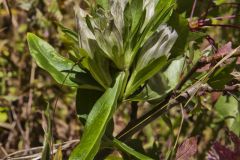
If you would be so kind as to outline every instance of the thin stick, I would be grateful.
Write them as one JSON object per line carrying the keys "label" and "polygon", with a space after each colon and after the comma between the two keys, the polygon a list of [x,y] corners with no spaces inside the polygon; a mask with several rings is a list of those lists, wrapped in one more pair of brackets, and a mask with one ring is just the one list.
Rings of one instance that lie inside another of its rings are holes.
{"label": "thin stick", "polygon": [[[14,159],[13,156],[15,156],[19,154],[21,154],[32,151],[37,151],[43,149],[44,146],[39,146],[41,147],[35,147],[30,149],[24,150],[20,150],[13,153],[9,154],[5,157],[2,159]],[[79,142],[78,138],[77,140],[73,140],[69,141],[59,144],[54,144],[54,148],[55,146],[56,148],[60,146],[62,146],[62,149],[65,149],[71,146],[71,145]],[[28,155],[33,157],[30,158],[33,158],[37,156],[41,155],[41,153],[36,153],[38,154]],[[20,159],[18,158],[22,159],[25,158],[25,159],[27,158],[23,156],[22,157],[14,158],[16,159]]]}
{"label": "thin stick", "polygon": [[194,1],[191,12],[190,19],[190,21],[193,17],[195,9],[196,8],[197,0],[194,0]]}
{"label": "thin stick", "polygon": [[[25,148],[29,148],[30,146],[29,136],[30,128],[29,124],[30,116],[31,109],[33,100],[33,91],[32,87],[30,87],[29,91],[28,103],[27,105],[26,114],[27,118],[26,123],[25,135],[25,139],[28,140],[26,144],[25,143]],[[30,77],[30,86],[33,84],[35,77],[36,65],[32,59],[32,63]]]}
{"label": "thin stick", "polygon": [[231,28],[240,29],[240,26],[233,25],[229,24],[204,24],[204,26],[212,26],[221,27],[225,28],[223,27],[227,28]]}
{"label": "thin stick", "polygon": [[0,145],[0,148],[2,152],[3,152],[5,156],[8,156],[8,154],[6,150],[1,146],[3,145]]}
{"label": "thin stick", "polygon": [[8,0],[4,0],[3,2],[4,6],[7,10],[9,14],[9,20],[12,24],[12,13]]}
{"label": "thin stick", "polygon": [[[68,72],[63,81],[61,85],[60,84],[60,88],[62,88],[65,82],[69,75],[70,75],[71,71],[73,71],[74,67],[83,60],[82,59],[81,57],[76,63],[75,61],[75,63],[70,70],[70,72]],[[53,113],[52,122],[54,126],[55,124],[54,119],[57,106],[59,98],[59,96],[57,96],[54,106]],[[51,127],[52,132],[51,137],[52,135],[51,139],[52,143],[51,141],[51,151],[53,147],[52,145],[53,143],[53,127]]]}
{"label": "thin stick", "polygon": [[[178,132],[175,142],[174,146],[172,150],[174,152],[177,146],[179,139],[181,133],[184,120],[184,112],[182,104],[180,105],[181,113],[181,121]],[[186,107],[186,104],[185,105]]]}
{"label": "thin stick", "polygon": [[[226,60],[235,55],[240,53],[240,46],[239,46],[220,60],[209,72],[201,77],[195,84],[190,86],[189,88],[185,90],[185,92],[180,93],[176,98],[172,99],[171,98],[174,93],[173,91],[170,91],[165,99],[165,100],[155,107],[150,111],[135,121],[131,123],[124,129],[117,136],[118,139],[124,141],[130,137],[135,133],[154,120],[163,114],[167,111],[172,108],[178,104],[182,103],[192,96],[196,94],[196,90],[200,90],[199,89],[202,83],[206,83],[208,79],[208,78],[215,70],[217,68]],[[181,83],[183,84],[178,87],[182,88],[180,87],[185,83]]]}
{"label": "thin stick", "polygon": [[13,125],[6,123],[0,123],[0,128],[3,128],[9,130],[13,130]]}

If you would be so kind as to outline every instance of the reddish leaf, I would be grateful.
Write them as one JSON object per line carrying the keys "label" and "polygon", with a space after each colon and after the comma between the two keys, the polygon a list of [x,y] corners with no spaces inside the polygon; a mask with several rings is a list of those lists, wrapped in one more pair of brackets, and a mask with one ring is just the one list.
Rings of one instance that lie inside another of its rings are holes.
{"label": "reddish leaf", "polygon": [[210,69],[211,65],[210,63],[209,63],[205,65],[200,68],[198,68],[196,72],[201,72],[199,73],[204,72]]}
{"label": "reddish leaf", "polygon": [[187,139],[178,147],[178,149],[176,155],[176,160],[187,160],[193,156],[194,156],[197,151],[197,139],[196,137],[192,137]]}
{"label": "reddish leaf", "polygon": [[212,149],[208,152],[207,157],[208,160],[239,160],[240,158],[240,138],[232,132],[231,131],[227,131],[228,135],[228,137],[234,144],[234,149],[233,151],[218,142],[215,142],[211,148]]}
{"label": "reddish leaf", "polygon": [[237,60],[236,64],[238,64],[239,66],[240,62],[240,57],[238,57]]}
{"label": "reddish leaf", "polygon": [[237,160],[235,157],[235,156],[234,152],[229,149],[226,147],[222,145],[218,142],[215,142],[213,146],[213,148],[219,156],[219,160]]}
{"label": "reddish leaf", "polygon": [[228,54],[233,50],[232,48],[232,44],[233,43],[229,42],[228,43],[224,45],[220,48],[218,50],[216,54],[215,52],[216,55],[220,55],[224,56]]}
{"label": "reddish leaf", "polygon": [[234,144],[234,152],[238,155],[240,156],[240,139],[237,135],[230,131],[228,133],[229,137]]}
{"label": "reddish leaf", "polygon": [[212,92],[211,95],[211,100],[213,105],[214,105],[222,94],[221,92]]}
{"label": "reddish leaf", "polygon": [[[214,55],[221,55],[223,57],[228,54],[233,50],[232,48],[232,44],[233,43],[229,42],[228,43],[224,45],[220,48],[218,50]],[[211,65],[213,64],[209,63],[205,65],[200,68],[197,69],[197,72],[204,72],[208,70],[213,66]],[[240,61],[239,59],[239,63],[240,65]]]}

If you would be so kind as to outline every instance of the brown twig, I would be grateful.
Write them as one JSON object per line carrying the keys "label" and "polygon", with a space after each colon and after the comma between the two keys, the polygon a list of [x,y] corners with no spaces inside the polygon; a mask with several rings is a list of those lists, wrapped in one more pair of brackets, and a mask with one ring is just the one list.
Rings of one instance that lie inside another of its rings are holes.
{"label": "brown twig", "polygon": [[24,134],[25,136],[24,131],[19,120],[18,116],[15,111],[14,109],[15,108],[11,106],[11,108],[10,106],[11,110],[13,118],[13,119],[16,123],[16,125],[22,136],[24,141],[25,144],[27,140],[26,141]]}
{"label": "brown twig", "polygon": [[166,100],[161,103],[152,110],[135,121],[131,123],[131,121],[129,124],[124,130],[117,135],[117,138],[122,141],[125,141],[135,133],[154,120],[168,111],[168,110],[177,105],[183,103],[187,100],[194,94],[197,92],[201,84],[201,82],[198,82],[194,85],[193,85],[186,90],[186,91],[182,93],[177,97],[172,99],[170,98],[166,98]]}
{"label": "brown twig", "polygon": [[[33,90],[31,87],[29,90],[28,102],[26,112],[27,119],[25,133],[25,138],[27,141],[25,145],[25,148],[29,148],[30,146],[29,136],[30,128],[29,123],[31,112],[31,108],[33,100]],[[36,63],[35,65],[34,61],[32,61],[32,64],[30,76],[30,85],[32,85],[34,81],[35,74],[36,68]]]}
{"label": "brown twig", "polygon": [[[20,150],[13,153],[9,154],[2,159],[4,160],[10,159],[13,160],[32,159],[41,159],[41,150],[42,150],[44,146],[39,146],[41,147],[36,147],[24,150]],[[54,144],[54,150],[53,150],[52,154],[56,153],[57,151],[57,149],[55,149],[56,148],[60,146],[62,146],[62,150],[64,150],[70,147],[75,144],[79,143],[79,140],[70,140],[72,141],[68,141],[61,144]],[[35,152],[35,154],[30,154],[26,156],[24,156],[22,155],[28,152]]]}
{"label": "brown twig", "polygon": [[9,130],[13,130],[13,125],[6,123],[0,123],[0,128],[3,128]]}

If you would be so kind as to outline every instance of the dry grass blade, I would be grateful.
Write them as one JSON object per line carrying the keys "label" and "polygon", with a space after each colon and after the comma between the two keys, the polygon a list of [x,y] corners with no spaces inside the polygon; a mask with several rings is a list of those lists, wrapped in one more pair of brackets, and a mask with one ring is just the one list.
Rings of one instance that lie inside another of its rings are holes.
{"label": "dry grass blade", "polygon": [[[30,158],[31,159],[37,160],[41,159],[41,154],[44,147],[45,146],[40,146],[42,147],[29,148],[31,149],[24,150],[20,150],[16,152],[10,154],[3,158],[3,160],[9,160],[7,159],[16,160],[25,160]],[[68,149],[72,147],[72,145],[76,145],[79,141],[80,140],[70,140],[72,141],[68,141],[61,144],[57,144],[53,145],[54,148],[52,153],[50,154],[55,154],[58,150],[59,149],[55,149],[58,148],[60,146],[62,146],[62,150],[64,150]],[[24,155],[27,151],[28,155]],[[32,154],[30,154],[31,152],[35,152]]]}

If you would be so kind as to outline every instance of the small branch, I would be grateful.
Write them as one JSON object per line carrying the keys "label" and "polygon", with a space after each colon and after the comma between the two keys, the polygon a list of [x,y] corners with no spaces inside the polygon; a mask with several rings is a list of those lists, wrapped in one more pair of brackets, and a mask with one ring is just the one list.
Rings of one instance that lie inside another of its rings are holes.
{"label": "small branch", "polygon": [[24,131],[22,127],[21,122],[20,123],[19,118],[17,114],[14,109],[14,107],[10,106],[12,107],[10,107],[13,119],[16,123],[16,125],[19,131],[20,132],[24,142],[25,143],[28,141],[26,140],[24,135]]}
{"label": "small branch", "polygon": [[0,128],[3,128],[11,131],[12,129],[13,131],[13,125],[6,123],[0,123]]}
{"label": "small branch", "polygon": [[0,149],[5,156],[9,156],[8,155],[7,151],[3,148],[1,144],[0,145]]}
{"label": "small branch", "polygon": [[9,22],[12,23],[12,13],[8,0],[4,0],[3,2],[4,6],[9,14]]}
{"label": "small branch", "polygon": [[[200,60],[195,63],[195,64],[187,74],[183,78],[178,84],[175,88],[174,90],[176,91],[181,89],[182,87],[191,77],[197,70],[198,69],[209,63],[220,61],[223,57],[223,55],[219,54],[215,54],[210,56],[205,56],[201,58],[200,59]],[[240,52],[237,52],[234,54],[229,58],[238,57],[240,56]]]}
{"label": "small branch", "polygon": [[191,69],[187,74],[187,75],[183,77],[183,78],[177,85],[174,90],[175,91],[180,90],[182,87],[191,77],[196,71],[199,67],[200,65],[201,67],[201,63],[199,60]]}
{"label": "small branch", "polygon": [[[202,84],[198,84],[202,82],[198,82],[196,83],[190,87],[184,92],[180,94],[177,98],[173,99],[170,99],[177,93],[174,91],[180,90],[184,84],[188,81],[196,70],[206,64],[213,62],[220,61],[222,60],[224,56],[222,55],[217,54],[207,57],[202,57],[193,67],[188,73],[179,83],[174,90],[170,91],[167,95],[165,99],[159,104],[151,110],[145,114],[135,121],[131,122],[116,136],[119,140],[124,141],[126,140],[138,131],[165,113],[170,109],[175,106],[181,103],[183,103],[194,94],[195,94],[200,87],[203,87]],[[234,52],[235,52],[230,58],[240,56],[240,51],[238,47]]]}
{"label": "small branch", "polygon": [[136,101],[132,102],[131,107],[130,121],[135,121],[137,118],[138,104],[138,102],[134,102]]}
{"label": "small branch", "polygon": [[194,1],[191,12],[190,18],[191,20],[194,14],[195,8],[196,8],[197,0],[194,0]]}
{"label": "small branch", "polygon": [[184,121],[184,117],[185,119],[184,114],[184,110],[182,105],[180,105],[181,111],[181,117],[182,115],[180,125],[178,131],[178,133],[176,137],[175,143],[172,150],[172,153],[174,153],[176,149],[177,145],[179,141],[179,139],[182,129]]}
{"label": "small branch", "polygon": [[[30,143],[29,138],[30,128],[29,124],[31,111],[32,110],[33,96],[33,90],[31,87],[29,90],[28,104],[27,102],[26,117],[27,115],[26,120],[27,118],[25,133],[25,139],[28,140],[25,145],[25,148],[30,148]],[[32,59],[32,63],[30,77],[30,87],[33,83],[35,78],[36,65]]]}
{"label": "small branch", "polygon": [[135,121],[134,122],[130,122],[126,128],[116,136],[121,141],[125,141],[134,134],[141,129],[151,122],[165,113],[170,109],[177,105],[181,103],[183,103],[187,100],[198,91],[199,87],[202,85],[201,82],[198,82],[194,85],[193,85],[186,90],[186,91],[182,93],[174,99],[171,99],[171,97],[168,97],[161,103],[152,110]]}

